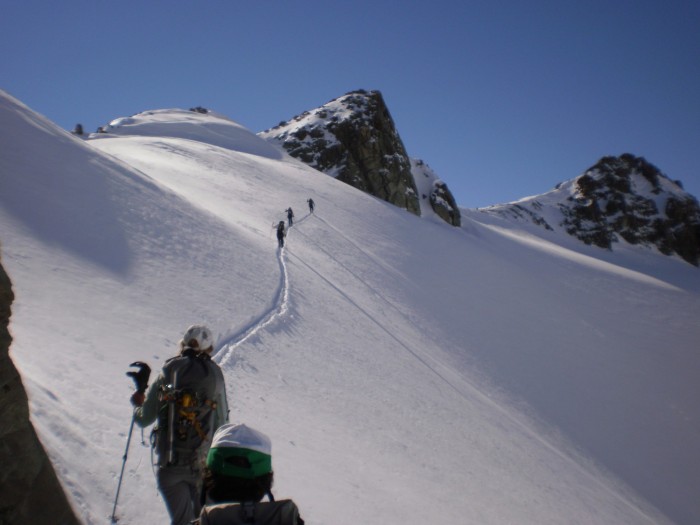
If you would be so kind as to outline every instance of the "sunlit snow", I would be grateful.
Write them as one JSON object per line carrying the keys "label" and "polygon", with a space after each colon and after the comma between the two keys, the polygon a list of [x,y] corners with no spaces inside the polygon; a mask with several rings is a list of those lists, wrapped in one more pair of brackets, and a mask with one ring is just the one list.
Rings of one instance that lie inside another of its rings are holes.
{"label": "sunlit snow", "polygon": [[[276,496],[294,498],[308,524],[647,524],[700,522],[700,424],[697,407],[700,396],[700,270],[679,259],[629,245],[610,252],[584,245],[563,235],[530,228],[472,210],[463,210],[461,229],[412,215],[305,166],[226,117],[183,110],[160,110],[115,120],[106,133],[79,140],[0,91],[0,234],[2,261],[14,285],[11,353],[28,391],[33,422],[79,515],[90,525],[109,521],[131,416],[129,364],[141,359],[156,369],[173,353],[186,326],[204,321],[218,336],[217,354],[227,380],[232,421],[247,423],[272,437]],[[166,511],[155,487],[149,448],[133,439],[118,508],[121,524],[168,523]],[[297,218],[283,250],[278,250],[272,227],[291,205]],[[308,214],[307,198],[316,202],[316,214]]]}

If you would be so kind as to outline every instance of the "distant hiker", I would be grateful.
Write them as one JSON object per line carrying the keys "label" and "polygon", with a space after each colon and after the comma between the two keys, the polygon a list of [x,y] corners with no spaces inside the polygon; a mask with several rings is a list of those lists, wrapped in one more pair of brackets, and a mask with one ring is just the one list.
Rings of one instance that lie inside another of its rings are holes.
{"label": "distant hiker", "polygon": [[278,243],[280,248],[284,247],[284,240],[286,236],[286,231],[284,221],[279,221],[278,225],[277,226],[277,235]]}
{"label": "distant hiker", "polygon": [[[234,525],[252,523],[259,525],[304,525],[304,520],[300,517],[298,507],[291,499],[275,501],[271,491],[273,483],[273,475],[270,439],[264,434],[243,424],[238,425],[228,424],[219,428],[214,436],[212,445],[209,451],[204,472],[204,485],[208,504],[202,510],[196,525]],[[266,495],[270,502],[261,502]]]}
{"label": "distant hiker", "polygon": [[82,136],[84,133],[83,127],[82,124],[78,123],[73,130],[72,133],[76,135]]}
{"label": "distant hiker", "polygon": [[314,214],[314,208],[315,204],[313,200],[313,199],[310,198],[307,200],[308,204],[310,213]]}
{"label": "distant hiker", "polygon": [[293,222],[294,214],[292,208],[291,207],[286,210],[288,221],[288,225],[290,228],[293,224]]}
{"label": "distant hiker", "polygon": [[180,343],[180,354],[167,360],[160,374],[144,394],[142,388],[132,395],[131,402],[135,406],[134,419],[139,426],[144,427],[156,421],[156,425],[151,434],[151,442],[157,454],[157,482],[170,516],[172,525],[186,525],[196,518],[201,510],[202,471],[214,431],[228,421],[228,408],[223,374],[218,365],[210,359],[214,341],[210,330],[206,326],[194,325],[189,327]]}

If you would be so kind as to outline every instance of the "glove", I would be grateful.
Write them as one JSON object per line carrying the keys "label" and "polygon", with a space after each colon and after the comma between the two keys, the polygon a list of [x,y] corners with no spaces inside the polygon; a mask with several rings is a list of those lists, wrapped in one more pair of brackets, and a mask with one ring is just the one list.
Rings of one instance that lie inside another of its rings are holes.
{"label": "glove", "polygon": [[[151,371],[150,366],[143,362],[138,361],[131,364],[130,366],[139,368],[139,371],[130,371],[126,373],[127,376],[132,377],[135,383],[136,387],[137,393],[144,394],[147,388],[150,375]],[[144,402],[142,400],[141,404]],[[133,404],[133,398],[132,401]]]}

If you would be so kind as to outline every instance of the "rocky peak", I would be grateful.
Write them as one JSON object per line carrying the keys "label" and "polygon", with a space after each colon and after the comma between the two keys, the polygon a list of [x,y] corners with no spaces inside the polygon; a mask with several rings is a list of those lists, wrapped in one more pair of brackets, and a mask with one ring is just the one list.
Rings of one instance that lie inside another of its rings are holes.
{"label": "rocky peak", "polygon": [[[697,267],[700,262],[700,207],[696,198],[684,191],[680,182],[671,180],[656,167],[643,158],[628,154],[618,156],[608,156],[601,159],[577,178],[557,186],[551,193],[514,203],[492,207],[483,211],[504,215],[517,216],[549,229],[560,228],[586,243],[609,249],[621,239],[629,243],[652,246],[667,255],[675,254]],[[560,213],[551,213],[555,207]]]}
{"label": "rocky peak", "polygon": [[[263,138],[282,145],[289,154],[305,163],[350,185],[418,215],[421,213],[418,192],[411,168],[411,163],[388,109],[380,92],[359,90],[347,94],[259,134]],[[450,192],[443,183],[442,195]]]}

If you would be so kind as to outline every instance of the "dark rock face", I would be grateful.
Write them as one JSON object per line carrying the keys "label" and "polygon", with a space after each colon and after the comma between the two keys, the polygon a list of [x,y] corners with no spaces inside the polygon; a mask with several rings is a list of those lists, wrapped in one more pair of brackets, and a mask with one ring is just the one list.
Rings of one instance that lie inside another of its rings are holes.
{"label": "dark rock face", "polygon": [[8,329],[12,303],[14,299],[10,280],[0,264],[0,389],[3,393],[0,402],[0,466],[0,524],[5,525],[43,524],[70,525],[79,523],[68,502],[51,464],[30,422],[27,396],[18,373],[9,356],[9,349],[12,339]]}
{"label": "dark rock face", "polygon": [[461,215],[457,205],[453,196],[447,187],[446,184],[440,181],[435,184],[430,196],[430,203],[436,214],[449,224],[455,226],[460,226],[461,222]]}
{"label": "dark rock face", "polygon": [[700,259],[700,208],[696,199],[684,192],[678,183],[671,181],[654,166],[641,157],[625,154],[618,157],[604,157],[576,180],[578,195],[569,198],[569,205],[560,207],[565,217],[563,224],[569,234],[576,236],[585,242],[609,249],[618,235],[631,244],[655,245],[664,255],[676,254],[697,267]]}
{"label": "dark rock face", "polygon": [[416,186],[411,171],[411,163],[381,93],[377,91],[355,91],[347,94],[317,109],[305,113],[260,134],[263,138],[280,143],[288,153],[315,168],[359,189],[420,216],[420,208]]}

